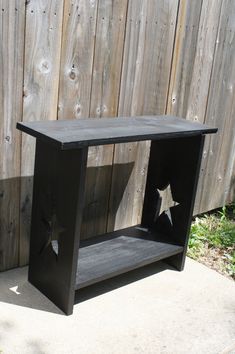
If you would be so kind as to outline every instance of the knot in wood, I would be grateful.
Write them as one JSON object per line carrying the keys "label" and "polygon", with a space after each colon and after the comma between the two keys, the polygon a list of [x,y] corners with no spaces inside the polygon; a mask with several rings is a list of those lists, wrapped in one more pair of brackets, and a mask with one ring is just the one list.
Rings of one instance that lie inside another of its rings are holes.
{"label": "knot in wood", "polygon": [[46,74],[50,72],[50,65],[48,61],[43,61],[40,66],[40,69],[42,73]]}
{"label": "knot in wood", "polygon": [[90,4],[92,8],[93,6],[94,8],[96,0],[90,0]]}
{"label": "knot in wood", "polygon": [[80,115],[81,111],[81,105],[80,104],[76,104],[75,109],[75,111],[76,115]]}
{"label": "knot in wood", "polygon": [[74,71],[72,70],[70,73],[70,79],[73,80],[75,79],[76,75]]}

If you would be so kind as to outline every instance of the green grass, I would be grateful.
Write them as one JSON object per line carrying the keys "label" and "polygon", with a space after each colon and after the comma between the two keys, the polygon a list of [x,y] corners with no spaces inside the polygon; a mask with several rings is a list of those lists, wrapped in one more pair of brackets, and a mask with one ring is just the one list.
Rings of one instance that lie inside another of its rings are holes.
{"label": "green grass", "polygon": [[189,242],[188,256],[205,264],[225,275],[235,279],[235,204],[233,204],[213,213],[207,214],[200,217],[196,217],[194,222],[192,223]]}

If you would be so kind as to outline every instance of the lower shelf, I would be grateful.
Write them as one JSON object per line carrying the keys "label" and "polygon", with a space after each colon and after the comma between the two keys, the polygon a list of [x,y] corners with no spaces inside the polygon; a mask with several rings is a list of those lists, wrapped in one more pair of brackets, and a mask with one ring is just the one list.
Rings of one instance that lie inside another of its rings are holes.
{"label": "lower shelf", "polygon": [[76,279],[76,289],[79,289],[137,268],[151,263],[183,252],[183,247],[169,243],[164,242],[164,236],[152,232],[139,226],[135,226],[109,233],[86,241],[82,241],[80,245]]}

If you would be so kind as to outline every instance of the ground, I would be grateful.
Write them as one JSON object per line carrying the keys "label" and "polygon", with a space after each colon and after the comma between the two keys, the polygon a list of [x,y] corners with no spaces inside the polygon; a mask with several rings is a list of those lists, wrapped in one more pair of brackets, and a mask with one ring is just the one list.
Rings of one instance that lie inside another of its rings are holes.
{"label": "ground", "polygon": [[0,274],[0,348],[3,354],[95,354],[215,354],[235,354],[235,283],[229,279],[193,260],[187,258],[185,270],[181,272],[176,271],[161,262],[142,268],[92,287],[80,291],[80,299],[74,307],[74,315],[66,317],[45,297],[27,282],[27,268],[16,269]]}

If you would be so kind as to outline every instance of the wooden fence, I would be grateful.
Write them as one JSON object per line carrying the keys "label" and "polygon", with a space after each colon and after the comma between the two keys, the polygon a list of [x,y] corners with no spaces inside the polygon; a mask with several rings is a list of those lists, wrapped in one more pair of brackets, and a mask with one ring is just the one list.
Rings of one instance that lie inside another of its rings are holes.
{"label": "wooden fence", "polygon": [[[204,122],[219,128],[219,134],[207,139],[203,155],[202,174],[199,184],[195,213],[203,212],[220,206],[234,199],[235,166],[235,0],[26,0],[0,0],[0,120],[0,271],[27,264],[33,175],[34,139],[15,131],[16,121],[59,119],[90,117],[107,117],[172,113],[192,120]],[[140,219],[147,164],[148,142],[96,147],[89,150],[85,204],[82,233],[84,237],[136,223]]]}

